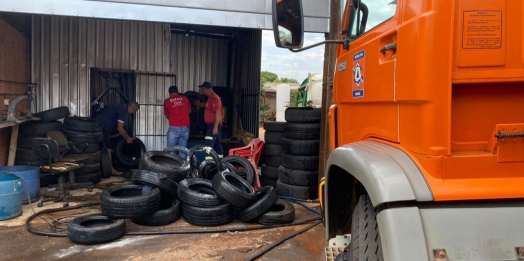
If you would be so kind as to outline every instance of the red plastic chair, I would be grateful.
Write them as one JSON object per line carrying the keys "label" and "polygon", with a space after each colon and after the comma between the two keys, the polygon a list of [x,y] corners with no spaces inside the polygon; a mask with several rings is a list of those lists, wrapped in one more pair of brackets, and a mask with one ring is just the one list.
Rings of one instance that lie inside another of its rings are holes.
{"label": "red plastic chair", "polygon": [[257,189],[260,188],[260,184],[258,176],[258,165],[262,150],[262,149],[264,145],[266,143],[258,138],[254,138],[247,146],[231,149],[229,151],[229,155],[238,155],[243,157],[247,159],[253,165],[255,172],[256,179],[255,190],[259,190]]}

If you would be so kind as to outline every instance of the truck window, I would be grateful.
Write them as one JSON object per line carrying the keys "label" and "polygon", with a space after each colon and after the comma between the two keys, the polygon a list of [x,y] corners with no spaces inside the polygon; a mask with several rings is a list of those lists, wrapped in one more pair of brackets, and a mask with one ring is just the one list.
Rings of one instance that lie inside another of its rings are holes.
{"label": "truck window", "polygon": [[[390,19],[395,15],[396,9],[396,0],[362,0],[362,3],[366,5],[369,12],[368,15],[367,22],[364,33],[369,31]],[[357,24],[361,24],[356,22],[355,22],[352,29],[351,31],[351,35],[353,39],[358,37],[356,31]],[[362,19],[362,11],[359,18]],[[355,21],[359,16],[355,15]]]}

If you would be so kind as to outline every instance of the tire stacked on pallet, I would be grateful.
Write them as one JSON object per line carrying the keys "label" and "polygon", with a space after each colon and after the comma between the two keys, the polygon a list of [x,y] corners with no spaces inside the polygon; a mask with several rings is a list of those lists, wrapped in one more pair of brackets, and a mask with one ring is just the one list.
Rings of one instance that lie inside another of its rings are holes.
{"label": "tire stacked on pallet", "polygon": [[277,191],[279,195],[284,196],[302,199],[316,199],[318,195],[319,144],[320,134],[320,120],[321,116],[320,109],[316,108],[300,107],[293,107],[287,109],[285,113],[286,125],[286,129],[282,143],[282,164],[278,170]]}
{"label": "tire stacked on pallet", "polygon": [[[70,148],[67,154],[82,154],[89,158],[80,162],[84,164],[82,168],[75,170],[75,182],[91,182],[94,184],[100,183],[102,177],[107,178],[111,176],[111,168],[108,172],[107,164],[107,154],[101,154],[101,143],[103,138],[101,126],[100,122],[96,119],[84,117],[69,117],[64,119],[63,127],[63,131],[69,142],[74,143],[76,148]],[[101,167],[102,156],[106,157],[104,161],[107,165],[103,168]]]}
{"label": "tire stacked on pallet", "polygon": [[276,187],[278,178],[278,169],[282,162],[281,154],[282,154],[281,148],[282,140],[284,136],[285,128],[285,122],[280,122],[268,121],[264,123],[264,127],[265,131],[264,138],[265,142],[264,146],[262,150],[262,155],[264,164],[261,167],[261,173],[260,182],[262,186],[269,186]]}
{"label": "tire stacked on pallet", "polygon": [[[17,150],[15,160],[15,165],[41,166],[40,157],[32,151],[34,138],[47,138],[47,132],[54,130],[63,131],[63,123],[57,120],[68,117],[70,113],[68,108],[64,106],[40,112],[35,114],[35,116],[41,119],[38,121],[32,121],[21,124],[19,128],[19,133],[17,143]],[[57,184],[58,180],[58,176],[41,170],[40,173],[40,187],[47,187],[48,185]]]}

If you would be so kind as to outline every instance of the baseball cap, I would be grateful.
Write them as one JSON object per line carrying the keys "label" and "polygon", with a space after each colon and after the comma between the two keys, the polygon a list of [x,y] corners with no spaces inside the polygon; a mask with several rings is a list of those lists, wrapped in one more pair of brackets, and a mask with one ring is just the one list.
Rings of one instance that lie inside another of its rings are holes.
{"label": "baseball cap", "polygon": [[203,82],[202,85],[197,86],[200,88],[212,88],[212,84],[209,82]]}

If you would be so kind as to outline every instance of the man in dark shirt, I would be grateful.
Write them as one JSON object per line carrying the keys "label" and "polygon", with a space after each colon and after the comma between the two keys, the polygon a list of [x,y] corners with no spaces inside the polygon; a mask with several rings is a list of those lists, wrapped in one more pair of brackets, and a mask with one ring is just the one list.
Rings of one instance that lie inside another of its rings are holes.
{"label": "man in dark shirt", "polygon": [[[223,149],[221,144],[222,120],[222,105],[220,97],[213,91],[213,88],[210,82],[204,82],[202,85],[198,86],[202,90],[202,94],[208,97],[208,98],[204,114],[204,120],[207,126],[206,134],[205,139],[205,145],[211,147],[218,155],[221,159],[223,156]],[[208,156],[205,160],[212,159],[212,158]]]}
{"label": "man in dark shirt", "polygon": [[[124,104],[111,105],[106,108],[96,117],[100,122],[102,126],[103,138],[105,148],[108,149],[109,154],[111,158],[112,152],[112,146],[111,142],[110,137],[111,132],[118,131],[122,136],[129,144],[133,143],[134,138],[130,137],[124,128],[124,124],[127,119],[127,115],[136,113],[139,109],[139,104],[136,102],[129,102],[128,106]],[[112,174],[119,174],[120,172],[116,171],[112,166]]]}
{"label": "man in dark shirt", "polygon": [[[191,111],[191,106],[188,98],[182,95],[179,95],[177,86],[170,86],[169,91],[170,97],[164,101],[164,114],[169,121],[170,126],[167,135],[167,147],[172,147],[177,145],[187,147],[187,143],[189,136],[189,126],[190,124],[189,115]],[[178,155],[183,158],[187,156],[183,153],[179,151]]]}

